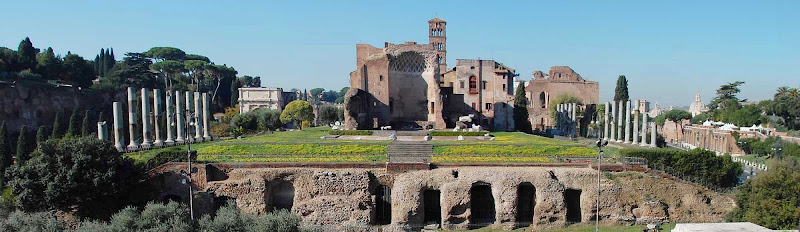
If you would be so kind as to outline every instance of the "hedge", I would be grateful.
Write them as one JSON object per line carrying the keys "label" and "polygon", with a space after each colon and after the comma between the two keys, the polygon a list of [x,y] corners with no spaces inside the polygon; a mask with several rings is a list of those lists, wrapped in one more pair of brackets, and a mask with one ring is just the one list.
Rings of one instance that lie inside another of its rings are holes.
{"label": "hedge", "polygon": [[369,130],[330,130],[329,133],[331,135],[372,135],[373,133],[373,131]]}
{"label": "hedge", "polygon": [[659,149],[624,149],[619,152],[623,156],[646,158],[650,168],[658,169],[679,177],[681,176],[705,186],[712,187],[734,187],[738,182],[738,177],[742,172],[741,164],[732,161],[730,155],[721,156],[717,156],[714,152],[702,149],[687,150]]}
{"label": "hedge", "polygon": [[465,136],[482,136],[490,132],[472,131],[473,132],[468,131],[464,132],[460,131],[432,131],[428,133],[432,136],[460,136],[458,135]]}

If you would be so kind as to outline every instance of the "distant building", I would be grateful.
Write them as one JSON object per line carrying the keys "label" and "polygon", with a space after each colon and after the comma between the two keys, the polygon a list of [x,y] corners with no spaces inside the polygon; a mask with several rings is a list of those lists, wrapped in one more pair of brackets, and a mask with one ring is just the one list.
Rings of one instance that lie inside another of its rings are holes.
{"label": "distant building", "polygon": [[283,88],[270,87],[272,88],[264,87],[253,87],[249,88],[238,88],[239,96],[238,100],[240,109],[240,113],[245,113],[260,108],[272,109],[282,111],[285,106],[290,102],[297,99],[297,94],[294,92],[283,92]]}
{"label": "distant building", "polygon": [[453,88],[449,90],[443,90],[446,94],[451,91],[452,95],[445,94],[445,99],[455,98],[459,100],[446,105],[444,118],[449,126],[454,126],[458,117],[475,113],[477,122],[483,126],[495,130],[515,130],[513,119],[514,80],[515,70],[493,60],[457,59],[457,63],[455,68],[443,74],[442,83],[442,88]]}
{"label": "distant building", "polygon": [[542,129],[553,127],[555,125],[550,114],[550,103],[560,96],[568,94],[576,97],[582,101],[584,107],[587,105],[599,103],[599,82],[587,80],[568,66],[552,66],[547,74],[541,71],[533,71],[533,79],[525,86],[526,95],[531,103],[529,109],[529,115],[533,128]]}
{"label": "distant building", "polygon": [[695,97],[695,98],[694,102],[690,104],[689,111],[693,117],[709,110],[709,108],[702,102],[700,93],[698,92]]}

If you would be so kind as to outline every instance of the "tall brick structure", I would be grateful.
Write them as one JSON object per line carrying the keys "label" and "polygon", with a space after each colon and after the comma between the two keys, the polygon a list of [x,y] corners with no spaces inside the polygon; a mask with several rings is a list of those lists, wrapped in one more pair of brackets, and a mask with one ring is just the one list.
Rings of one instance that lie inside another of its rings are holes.
{"label": "tall brick structure", "polygon": [[437,61],[439,65],[439,70],[443,71],[447,70],[446,59],[446,22],[440,18],[437,17],[428,21],[429,27],[429,43],[436,49],[439,56]]}
{"label": "tall brick structure", "polygon": [[547,75],[541,71],[534,71],[532,79],[525,88],[531,104],[528,110],[530,119],[532,123],[533,128],[542,129],[554,127],[555,123],[550,115],[550,105],[551,101],[555,100],[560,96],[569,94],[579,98],[582,102],[584,107],[590,104],[598,104],[599,100],[599,83],[595,81],[590,81],[585,79],[568,66],[552,66]]}
{"label": "tall brick structure", "polygon": [[448,101],[444,113],[444,117],[449,127],[453,127],[459,116],[472,114],[477,115],[473,122],[481,125],[485,128],[493,130],[510,131],[515,130],[515,124],[513,120],[514,78],[516,75],[515,70],[493,60],[457,59],[456,67],[443,74],[442,81],[443,92],[449,93],[445,97]]}

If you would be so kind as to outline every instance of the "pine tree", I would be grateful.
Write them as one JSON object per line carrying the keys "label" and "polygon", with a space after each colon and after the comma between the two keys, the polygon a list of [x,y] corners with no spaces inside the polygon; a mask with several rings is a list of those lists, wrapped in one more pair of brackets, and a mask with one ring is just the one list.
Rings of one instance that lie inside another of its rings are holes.
{"label": "pine tree", "polygon": [[45,126],[40,126],[37,131],[36,137],[36,141],[37,147],[41,144],[47,140],[46,130]]}
{"label": "pine tree", "polygon": [[529,104],[525,94],[525,82],[519,84],[516,90],[514,98],[514,105],[513,114],[515,125],[518,131],[529,133],[533,132],[532,131],[531,124],[529,120],[529,116],[527,108]]}
{"label": "pine tree", "polygon": [[[7,157],[10,157],[9,146],[8,142],[6,139],[6,129],[5,122],[0,123],[0,174],[5,173],[6,167],[8,166]],[[4,188],[5,184],[5,175],[0,175],[0,189]]]}
{"label": "pine tree", "polygon": [[78,113],[77,109],[74,109],[72,114],[69,119],[69,122],[66,137],[77,137],[79,134],[78,121],[77,116],[78,118]]}
{"label": "pine tree", "polygon": [[81,136],[88,136],[90,133],[90,111],[86,109],[83,119],[81,132]]}
{"label": "pine tree", "polygon": [[52,130],[51,139],[60,139],[62,136],[62,131],[63,129],[60,122],[61,120],[61,111],[57,112],[56,113]]}
{"label": "pine tree", "polygon": [[17,162],[16,162],[18,166],[28,158],[27,147],[26,126],[27,125],[23,125],[20,130],[20,133],[17,142],[17,153],[16,151]]}

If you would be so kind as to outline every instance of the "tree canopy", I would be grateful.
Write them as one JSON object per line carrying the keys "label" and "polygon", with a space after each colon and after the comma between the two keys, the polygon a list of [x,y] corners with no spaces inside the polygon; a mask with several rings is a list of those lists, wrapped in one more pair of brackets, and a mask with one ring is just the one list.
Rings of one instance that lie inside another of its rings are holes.
{"label": "tree canopy", "polygon": [[800,184],[800,166],[797,161],[786,160],[782,161],[778,161],[771,165],[769,171],[762,173],[745,182],[745,184],[739,187],[735,199],[738,207],[728,214],[728,219],[732,221],[748,221],[771,229],[780,230],[784,230],[795,229],[798,223],[798,217],[800,217]]}
{"label": "tree canopy", "polygon": [[300,122],[305,121],[309,121],[314,119],[313,109],[310,103],[306,101],[300,100],[294,100],[288,104],[281,113],[280,118],[281,122],[286,123],[294,123],[295,126],[301,126]]}
{"label": "tree canopy", "polygon": [[628,82],[626,76],[624,75],[620,75],[617,81],[615,90],[614,101],[629,100]]}
{"label": "tree canopy", "polygon": [[716,91],[716,96],[710,101],[709,108],[713,109],[717,109],[722,105],[726,107],[731,106],[731,104],[739,104],[739,102],[743,102],[745,100],[739,100],[736,95],[741,91],[739,87],[746,82],[740,81],[735,81],[737,82],[728,83],[721,86]]}
{"label": "tree canopy", "polygon": [[519,131],[528,133],[532,133],[532,127],[530,122],[527,108],[529,104],[528,100],[525,94],[525,82],[520,83],[515,91],[514,100],[514,107],[513,114],[515,126]]}

